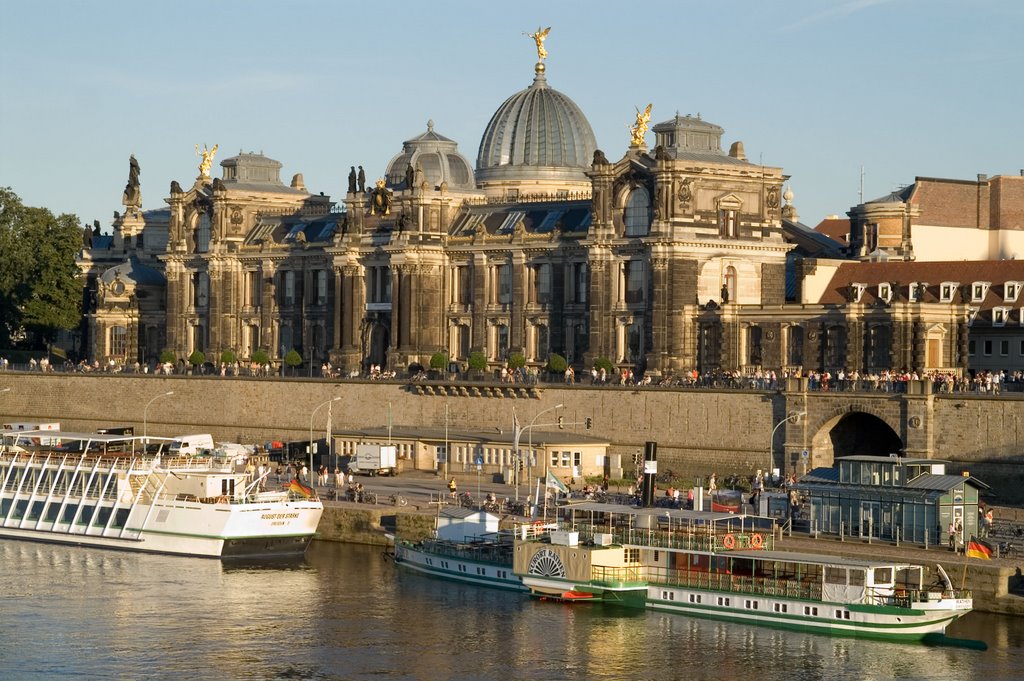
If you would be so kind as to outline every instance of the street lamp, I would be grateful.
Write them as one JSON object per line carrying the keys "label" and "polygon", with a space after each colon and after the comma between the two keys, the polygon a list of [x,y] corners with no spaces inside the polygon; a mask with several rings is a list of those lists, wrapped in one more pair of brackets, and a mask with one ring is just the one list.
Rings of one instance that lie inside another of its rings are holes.
{"label": "street lamp", "polygon": [[791,414],[783,419],[773,428],[769,441],[769,466],[766,475],[770,477],[772,473],[772,467],[774,463],[773,444],[774,440],[774,436],[779,427],[791,420],[796,419],[807,414],[806,410]]}
{"label": "street lamp", "polygon": [[174,391],[167,391],[167,392],[157,395],[148,401],[144,409],[144,429],[143,436],[144,444],[148,446],[148,409],[153,402],[161,398],[174,395]]}
{"label": "street lamp", "polygon": [[[532,455],[532,429],[538,418],[542,415],[546,413],[563,407],[565,405],[561,404],[550,407],[539,412],[534,416],[529,425],[524,428],[516,428],[514,435],[514,450],[516,454],[516,469],[515,473],[516,485],[516,501],[518,501],[520,476],[518,470],[521,459],[519,444],[522,430],[529,430],[528,441],[528,445]],[[529,479],[529,470],[527,478]]]}
{"label": "street lamp", "polygon": [[308,472],[310,487],[313,487],[312,479],[313,463],[313,422],[316,412],[321,408],[341,399],[340,395],[324,402],[316,406],[311,413],[309,433],[310,433],[308,449],[309,451],[309,472]]}

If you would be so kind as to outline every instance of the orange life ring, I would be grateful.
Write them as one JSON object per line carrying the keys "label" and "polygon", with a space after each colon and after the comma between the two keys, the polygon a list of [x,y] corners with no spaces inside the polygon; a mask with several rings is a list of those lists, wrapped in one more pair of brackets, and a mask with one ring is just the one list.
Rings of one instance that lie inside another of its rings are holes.
{"label": "orange life ring", "polygon": [[221,504],[228,504],[229,500],[227,496],[220,496],[216,498],[216,503]]}
{"label": "orange life ring", "polygon": [[762,549],[764,541],[762,535],[758,533],[756,533],[751,536],[751,544],[752,548],[757,549]]}
{"label": "orange life ring", "polygon": [[727,549],[734,549],[736,544],[735,537],[731,534],[726,534],[723,538],[723,547]]}
{"label": "orange life ring", "polygon": [[540,520],[534,520],[531,524],[535,527],[541,527],[544,525],[544,521]]}

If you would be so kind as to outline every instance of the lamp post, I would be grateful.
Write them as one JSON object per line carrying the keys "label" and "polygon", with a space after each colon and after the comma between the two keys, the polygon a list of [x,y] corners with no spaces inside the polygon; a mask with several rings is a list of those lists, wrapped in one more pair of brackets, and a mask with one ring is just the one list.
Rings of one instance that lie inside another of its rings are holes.
{"label": "lamp post", "polygon": [[[518,470],[521,459],[519,448],[520,437],[523,430],[529,430],[528,441],[528,445],[532,455],[532,429],[538,418],[542,415],[546,413],[563,407],[565,405],[561,404],[550,407],[539,412],[532,418],[530,424],[523,428],[516,428],[514,435],[514,449],[516,456],[516,470],[515,474],[516,484],[516,501],[518,501],[520,476]],[[527,478],[529,479],[529,470]]]}
{"label": "lamp post", "polygon": [[773,446],[774,436],[779,427],[791,420],[798,418],[807,414],[806,410],[789,415],[780,421],[772,430],[769,441],[769,466],[766,475],[770,477],[772,472],[772,468],[774,461]]}
{"label": "lamp post", "polygon": [[310,435],[308,449],[309,447],[309,472],[308,472],[310,487],[314,487],[312,482],[313,460],[313,422],[316,412],[321,408],[341,399],[340,395],[324,402],[316,406],[311,413],[309,431]]}
{"label": "lamp post", "polygon": [[160,398],[174,395],[174,391],[167,391],[167,392],[157,395],[148,401],[144,409],[144,429],[143,436],[144,444],[148,446],[148,409],[151,404]]}

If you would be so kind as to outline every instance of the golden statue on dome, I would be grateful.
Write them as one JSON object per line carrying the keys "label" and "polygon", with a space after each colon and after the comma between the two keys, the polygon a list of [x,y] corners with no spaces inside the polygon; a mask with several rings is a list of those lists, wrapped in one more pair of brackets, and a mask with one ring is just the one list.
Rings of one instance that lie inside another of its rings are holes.
{"label": "golden statue on dome", "polygon": [[534,39],[536,46],[539,62],[542,62],[548,55],[543,43],[546,39],[550,30],[550,26],[542,30],[539,26],[535,33],[525,33],[523,34]]}
{"label": "golden statue on dome", "polygon": [[212,149],[208,149],[204,143],[204,149],[200,151],[197,143],[196,148],[196,154],[202,158],[199,166],[200,178],[209,178],[210,176],[209,172],[212,165],[213,159],[218,149],[219,145],[216,143]]}
{"label": "golden statue on dome", "polygon": [[647,105],[646,109],[642,113],[637,107],[636,120],[635,125],[629,128],[631,133],[631,144],[634,146],[641,146],[645,145],[645,138],[653,104],[652,103]]}

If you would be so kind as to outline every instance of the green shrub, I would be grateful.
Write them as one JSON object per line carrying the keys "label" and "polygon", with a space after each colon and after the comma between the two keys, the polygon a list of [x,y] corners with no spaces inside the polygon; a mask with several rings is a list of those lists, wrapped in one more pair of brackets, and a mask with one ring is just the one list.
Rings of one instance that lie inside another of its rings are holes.
{"label": "green shrub", "polygon": [[199,350],[194,350],[189,356],[188,360],[190,364],[194,367],[203,365],[206,361],[205,353]]}
{"label": "green shrub", "polygon": [[604,368],[607,373],[612,373],[614,369],[614,366],[610,359],[604,357],[600,357],[595,360],[594,365],[598,370]]}
{"label": "green shrub", "polygon": [[448,362],[448,355],[444,352],[435,352],[430,359],[429,365],[431,369],[446,369]]}
{"label": "green shrub", "polygon": [[237,361],[237,357],[234,351],[229,349],[222,352],[220,359],[220,362],[224,364],[233,364]]}
{"label": "green shrub", "polygon": [[168,363],[172,364],[176,363],[177,359],[175,353],[168,349],[166,349],[160,353],[159,360],[162,365]]}
{"label": "green shrub", "polygon": [[284,362],[288,367],[295,368],[302,365],[303,360],[299,352],[293,348],[288,352],[284,358]]}
{"label": "green shrub", "polygon": [[509,354],[507,364],[510,369],[518,369],[524,367],[526,362],[525,356],[521,353],[516,352]]}
{"label": "green shrub", "polygon": [[269,365],[271,361],[267,350],[259,349],[252,353],[251,361],[255,363],[260,366],[264,366]]}
{"label": "green shrub", "polygon": [[487,369],[487,360],[485,354],[481,351],[475,351],[470,354],[468,361],[469,369],[475,371],[482,371]]}
{"label": "green shrub", "polygon": [[561,374],[565,372],[568,365],[566,359],[559,354],[553,353],[548,357],[547,369],[549,372]]}

